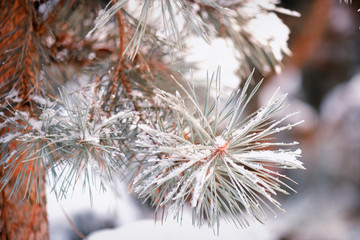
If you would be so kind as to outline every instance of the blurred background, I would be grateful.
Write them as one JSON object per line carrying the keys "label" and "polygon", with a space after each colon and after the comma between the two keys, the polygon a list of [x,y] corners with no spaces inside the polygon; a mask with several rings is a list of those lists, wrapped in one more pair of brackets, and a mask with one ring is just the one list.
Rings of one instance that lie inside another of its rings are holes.
{"label": "blurred background", "polygon": [[[312,239],[359,239],[360,233],[360,39],[359,32],[360,20],[360,1],[347,2],[336,0],[281,0],[281,6],[301,13],[301,18],[278,15],[291,30],[289,46],[293,54],[285,59],[281,74],[270,74],[266,76],[262,88],[257,96],[260,106],[279,85],[283,92],[289,93],[289,108],[292,112],[299,111],[299,119],[305,119],[304,123],[291,131],[292,137],[299,142],[303,153],[302,161],[307,169],[285,172],[288,176],[296,181],[299,185],[293,186],[297,192],[288,196],[278,195],[279,199],[287,213],[278,212],[276,218],[269,214],[269,220],[263,225],[255,222],[247,229],[238,229],[222,222],[219,237],[214,237],[212,230],[205,227],[200,230],[191,226],[191,214],[185,213],[183,226],[169,220],[162,227],[160,223],[154,225],[153,212],[149,207],[144,206],[119,183],[115,183],[108,192],[96,194],[92,208],[87,196],[76,190],[70,199],[57,202],[52,194],[48,194],[48,210],[51,234],[51,239],[80,239],[92,233],[88,239],[200,239],[277,239],[281,240]],[[263,77],[259,74],[254,79],[260,79]],[[237,81],[229,85],[239,85]]]}

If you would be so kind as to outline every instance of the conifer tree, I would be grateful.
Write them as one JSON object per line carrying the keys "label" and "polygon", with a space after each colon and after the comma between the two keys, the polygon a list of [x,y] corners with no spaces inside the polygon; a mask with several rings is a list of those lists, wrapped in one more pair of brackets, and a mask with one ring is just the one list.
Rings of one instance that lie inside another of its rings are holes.
{"label": "conifer tree", "polygon": [[[276,14],[298,14],[279,7],[276,0],[255,1],[162,0],[129,1],[125,0],[99,1],[51,0],[2,0],[0,4],[0,139],[1,146],[0,177],[0,226],[2,239],[49,239],[46,212],[45,179],[59,199],[66,197],[76,184],[80,184],[90,192],[103,188],[115,178],[121,178],[143,202],[149,199],[156,212],[164,216],[171,212],[180,220],[183,208],[189,205],[193,212],[193,223],[199,226],[206,225],[219,228],[219,219],[224,218],[244,228],[254,219],[263,222],[266,218],[266,209],[281,208],[280,203],[273,197],[279,192],[287,194],[286,189],[293,190],[285,181],[287,177],[278,172],[277,168],[292,169],[303,168],[299,151],[292,147],[296,142],[284,143],[275,141],[275,133],[290,129],[300,122],[283,124],[293,113],[277,120],[271,117],[285,107],[286,96],[276,92],[266,105],[251,113],[246,109],[262,82],[253,78],[253,67],[264,74],[270,71],[280,72],[283,56],[291,54],[286,43],[289,31]],[[231,42],[239,62],[239,76],[243,86],[228,96],[221,94],[221,71],[209,72],[207,82],[200,85],[178,73],[181,54],[187,46],[187,39],[193,35],[202,38],[205,44],[209,44],[218,37]],[[283,35],[264,31],[267,20],[282,30]]]}

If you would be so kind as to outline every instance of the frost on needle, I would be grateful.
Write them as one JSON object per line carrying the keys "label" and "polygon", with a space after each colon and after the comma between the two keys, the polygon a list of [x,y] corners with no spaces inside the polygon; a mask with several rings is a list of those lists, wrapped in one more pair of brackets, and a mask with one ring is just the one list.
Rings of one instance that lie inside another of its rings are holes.
{"label": "frost on needle", "polygon": [[[288,130],[301,122],[290,124],[284,126],[283,121],[295,114],[288,115],[279,120],[272,120],[271,116],[283,109],[286,95],[279,95],[277,90],[267,104],[248,116],[244,116],[246,107],[262,82],[257,84],[251,92],[247,94],[252,75],[250,75],[241,91],[233,92],[224,105],[220,106],[219,70],[208,82],[204,106],[201,108],[193,85],[189,84],[187,88],[178,83],[182,91],[186,96],[187,100],[177,92],[175,95],[157,89],[157,96],[171,108],[172,117],[163,118],[159,117],[155,124],[139,125],[143,132],[137,141],[137,146],[141,148],[148,156],[147,160],[135,178],[133,187],[140,197],[146,200],[150,198],[157,211],[167,208],[181,221],[182,212],[184,207],[190,205],[193,212],[193,224],[200,226],[206,224],[219,227],[219,219],[222,217],[233,222],[238,226],[244,227],[249,225],[250,221],[256,220],[262,222],[267,218],[265,208],[272,210],[271,204],[281,209],[280,203],[273,198],[279,192],[288,194],[285,189],[294,190],[281,180],[289,178],[276,171],[277,168],[296,169],[304,169],[302,162],[298,160],[301,153],[300,149],[294,150],[286,147],[297,143],[281,143],[274,140],[274,134],[281,131]],[[215,84],[216,91],[215,100],[211,100],[210,91]]]}
{"label": "frost on needle", "polygon": [[0,188],[4,188],[11,178],[16,178],[16,183],[11,194],[16,193],[22,184],[27,184],[26,196],[30,195],[32,183],[35,182],[37,193],[39,197],[39,182],[42,181],[41,168],[48,170],[53,189],[58,198],[66,197],[67,193],[79,182],[82,182],[83,188],[88,187],[91,199],[92,187],[98,184],[104,189],[104,182],[112,179],[113,172],[118,173],[122,170],[128,150],[123,146],[131,125],[135,122],[133,109],[122,102],[116,111],[109,112],[103,99],[103,93],[95,91],[94,87],[90,90],[86,89],[82,91],[69,94],[65,89],[60,90],[61,98],[57,101],[43,101],[42,112],[37,119],[30,117],[28,113],[18,111],[10,107],[2,108],[7,111],[9,116],[2,114],[1,119],[0,130],[7,133],[0,138],[2,158],[0,162],[0,166],[4,168],[4,173],[0,179]]}

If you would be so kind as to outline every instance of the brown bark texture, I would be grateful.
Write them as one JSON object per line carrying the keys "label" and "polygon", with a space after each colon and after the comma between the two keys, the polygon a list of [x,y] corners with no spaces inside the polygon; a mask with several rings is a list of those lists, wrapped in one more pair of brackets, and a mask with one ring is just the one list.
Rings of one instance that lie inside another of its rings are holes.
{"label": "brown bark texture", "polygon": [[[31,7],[31,1],[25,0],[0,0],[0,94],[2,95],[14,88],[18,91],[23,100],[14,107],[19,110],[28,112],[32,116],[30,107],[26,104],[26,100],[31,92],[35,89],[36,81],[35,82],[38,68],[35,66],[38,61],[39,57],[35,49],[35,45],[33,37],[33,26],[32,22],[33,14]],[[20,170],[16,171],[0,193],[0,240],[33,240],[31,239],[44,240],[49,239],[46,209],[45,180],[45,173],[43,168],[41,168],[43,178],[39,183],[33,182],[32,190],[28,196],[24,197],[27,190],[26,184],[20,187],[18,192],[11,194]],[[21,156],[9,161],[22,161],[22,157],[28,153],[24,152]],[[34,166],[31,163],[25,173],[28,174],[32,171]],[[13,141],[9,146],[9,151],[17,144]],[[1,167],[0,172],[0,179],[6,170]],[[36,188],[38,188],[40,194],[37,196]],[[2,129],[0,136],[6,132]],[[20,164],[19,169],[24,165]]]}
{"label": "brown bark texture", "polygon": [[12,179],[3,190],[0,195],[0,234],[1,240],[44,240],[49,239],[48,230],[48,225],[46,211],[46,201],[44,181],[40,184],[41,192],[39,201],[36,200],[36,191],[32,191],[29,198],[24,198],[24,194],[26,190],[26,186],[24,184],[17,193],[9,198],[14,183],[14,179]]}

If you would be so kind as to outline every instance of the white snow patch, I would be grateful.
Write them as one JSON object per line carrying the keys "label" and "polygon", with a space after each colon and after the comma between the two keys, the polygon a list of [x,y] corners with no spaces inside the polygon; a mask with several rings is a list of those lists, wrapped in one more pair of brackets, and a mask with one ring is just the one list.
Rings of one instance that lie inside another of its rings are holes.
{"label": "white snow patch", "polygon": [[[206,44],[202,38],[198,37],[192,37],[187,40],[188,50],[184,54],[186,63],[194,63],[193,76],[194,80],[201,80],[206,81],[204,73],[205,72],[212,69],[217,69],[219,65],[222,71],[221,84],[226,87],[233,89],[235,89],[239,86],[240,80],[236,73],[239,65],[233,45],[231,41],[225,39],[219,38],[212,40],[211,45]],[[189,73],[185,78],[190,79]]]}
{"label": "white snow patch", "polygon": [[15,139],[21,135],[21,132],[15,132],[17,133],[12,133],[6,134],[0,137],[0,143],[7,143],[13,140],[14,139]]}
{"label": "white snow patch", "polygon": [[270,47],[274,56],[276,60],[281,61],[283,57],[283,53],[290,55],[292,54],[287,45],[287,42],[289,37],[290,31],[289,29],[276,14],[271,12],[269,13],[264,12],[257,15],[253,18],[244,26],[244,30],[251,35],[252,41],[260,43],[260,45]]}
{"label": "white snow patch", "polygon": [[13,102],[19,102],[23,100],[19,97],[18,96],[19,93],[18,90],[17,90],[13,88],[7,95],[5,98],[7,100],[9,100]]}
{"label": "white snow patch", "polygon": [[31,99],[37,103],[41,105],[46,105],[48,101],[48,100],[42,97],[43,96],[35,95],[31,95],[30,98]]}
{"label": "white snow patch", "polygon": [[222,136],[217,136],[215,140],[217,147],[221,148],[222,147],[226,146],[227,142],[228,141],[224,140]]}

